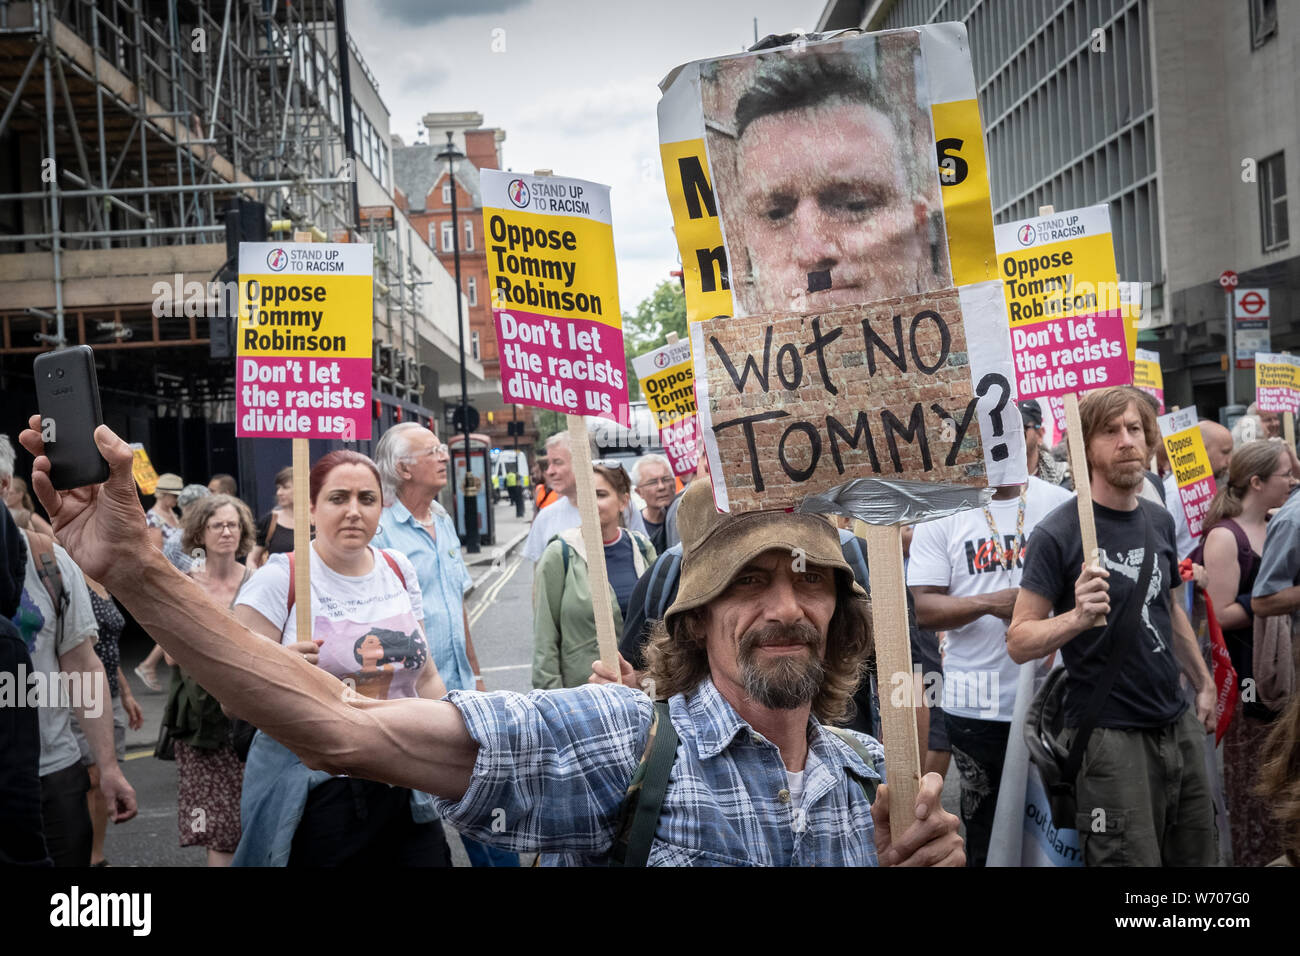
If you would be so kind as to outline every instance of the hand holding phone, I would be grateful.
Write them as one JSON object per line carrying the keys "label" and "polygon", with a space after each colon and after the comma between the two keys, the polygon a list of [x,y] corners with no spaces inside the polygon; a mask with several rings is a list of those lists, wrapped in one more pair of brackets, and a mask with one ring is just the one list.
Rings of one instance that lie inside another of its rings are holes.
{"label": "hand holding phone", "polygon": [[94,442],[93,433],[103,421],[92,348],[82,345],[40,354],[33,360],[42,438],[51,465],[50,476],[54,489],[66,490],[105,482],[109,476],[109,466]]}

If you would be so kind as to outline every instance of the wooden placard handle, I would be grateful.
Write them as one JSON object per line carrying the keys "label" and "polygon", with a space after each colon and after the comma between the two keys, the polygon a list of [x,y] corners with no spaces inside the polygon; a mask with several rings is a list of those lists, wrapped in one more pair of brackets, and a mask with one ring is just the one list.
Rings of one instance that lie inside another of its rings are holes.
{"label": "wooden placard handle", "polygon": [[[1069,454],[1076,492],[1084,560],[1089,564],[1100,562],[1090,484],[1090,473],[1087,465],[1085,444],[1082,433],[1077,394],[1069,393],[1063,397],[1066,416]],[[1091,621],[1094,627],[1105,626],[1106,616],[1099,614]]]}
{"label": "wooden placard handle", "polygon": [[584,417],[570,413],[567,418],[571,450],[571,461],[576,483],[577,504],[581,517],[581,529],[587,557],[589,580],[598,646],[602,663],[621,679],[618,650],[611,604],[609,598],[608,574],[604,558],[604,546],[596,504],[589,439]]}
{"label": "wooden placard handle", "polygon": [[1289,448],[1294,452],[1296,448],[1295,419],[1294,413],[1290,412],[1283,412],[1282,417],[1284,438]]}
{"label": "wooden placard handle", "polygon": [[[902,528],[898,526],[878,526],[856,521],[855,530],[866,542],[871,584],[872,618],[881,714],[881,726],[887,775],[891,840],[899,839],[915,819],[915,807],[920,785],[920,759],[912,690],[913,676],[902,548]],[[897,685],[900,674],[908,691],[903,706],[894,705],[888,689]]]}
{"label": "wooden placard handle", "polygon": [[312,628],[310,578],[311,556],[309,475],[310,471],[309,439],[295,438],[292,442],[294,532],[294,574],[296,635],[298,641],[307,641],[313,638]]}

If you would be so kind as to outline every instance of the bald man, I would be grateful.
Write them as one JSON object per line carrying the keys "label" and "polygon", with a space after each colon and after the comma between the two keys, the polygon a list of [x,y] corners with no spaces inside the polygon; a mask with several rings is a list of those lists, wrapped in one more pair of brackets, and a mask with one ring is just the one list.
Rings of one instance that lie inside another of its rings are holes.
{"label": "bald man", "polygon": [[[1217,487],[1226,478],[1233,449],[1232,435],[1228,428],[1209,420],[1200,420],[1198,424]],[[1164,480],[1166,507],[1174,518],[1176,529],[1176,542],[1179,560],[1187,558],[1196,547],[1197,541],[1192,535],[1180,500],[1176,478],[1172,472]]]}

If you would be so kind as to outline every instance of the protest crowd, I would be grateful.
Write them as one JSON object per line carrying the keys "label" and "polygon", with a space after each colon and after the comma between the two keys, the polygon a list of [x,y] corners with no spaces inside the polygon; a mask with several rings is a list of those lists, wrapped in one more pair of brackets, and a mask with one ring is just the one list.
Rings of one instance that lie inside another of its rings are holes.
{"label": "protest crowd", "polygon": [[[34,484],[65,547],[32,528],[29,516],[3,509],[6,669],[106,675],[111,706],[5,711],[15,745],[5,750],[4,860],[72,866],[101,862],[104,826],[136,813],[135,795],[120,766],[124,728],[140,714],[118,662],[119,603],[149,630],[174,668],[165,723],[178,766],[181,844],[206,846],[210,865],[451,865],[442,822],[455,826],[477,865],[518,865],[519,853],[541,853],[540,863],[761,864],[1003,864],[997,821],[1023,666],[1043,674],[1058,655],[1067,671],[1065,726],[1077,730],[1114,654],[1090,619],[1096,611],[1124,624],[1135,644],[1096,717],[1075,787],[1083,858],[1087,865],[1218,865],[1227,843],[1236,865],[1264,865],[1299,851],[1294,806],[1298,698],[1268,707],[1253,690],[1255,621],[1300,612],[1300,460],[1260,422],[1255,440],[1215,445],[1219,426],[1204,421],[1219,486],[1200,542],[1179,544],[1175,509],[1156,466],[1154,413],[1140,391],[1127,387],[1091,391],[1081,405],[1103,563],[1084,563],[1070,479],[1046,445],[1037,401],[1020,405],[1033,472],[1024,485],[999,487],[984,507],[916,525],[906,556],[916,675],[939,660],[938,686],[923,700],[927,765],[960,775],[960,822],[940,807],[941,772],[924,776],[915,823],[891,843],[881,795],[888,779],[877,716],[891,689],[873,669],[870,578],[859,540],[822,515],[771,512],[732,516],[716,513],[706,475],[690,476],[681,493],[632,501],[633,478],[611,463],[592,468],[611,597],[618,627],[622,687],[598,658],[587,564],[573,492],[569,436],[549,444],[542,477],[558,500],[536,512],[525,553],[540,548],[535,567],[533,694],[484,693],[462,599],[468,578],[449,517],[435,499],[446,480],[447,448],[429,428],[400,424],[381,436],[374,461],[356,452],[330,452],[311,467],[313,637],[298,639],[291,553],[275,552],[257,569],[248,557],[271,538],[236,496],[196,489],[180,511],[180,557],[202,546],[207,560],[185,571],[154,541],[187,489],[164,475],[147,516],[130,477],[130,451],[106,429],[96,435],[114,473],[96,495],[53,491],[38,467]],[[649,837],[630,830],[625,805],[633,774],[665,733],[681,742]],[[1219,760],[1210,731],[1223,719],[1204,623],[1211,603],[1239,684]],[[630,507],[668,520],[666,552],[626,524]],[[672,476],[662,457],[648,456],[632,468],[644,490]],[[13,481],[14,447],[0,447],[0,482]],[[197,805],[209,815],[201,835],[183,825]],[[1123,819],[1123,827],[1091,828],[1097,810]],[[27,431],[23,444],[39,456],[39,435]],[[796,546],[807,556],[801,572],[789,560]],[[512,825],[493,826],[497,807]]]}
{"label": "protest crowd", "polygon": [[[700,156],[717,165],[717,199],[674,201],[726,233],[736,308],[712,309],[684,282],[697,354],[670,340],[660,367],[690,368],[700,405],[657,410],[663,451],[606,459],[576,425],[546,437],[528,474],[506,475],[510,511],[533,513],[519,553],[531,575],[531,619],[510,622],[510,640],[531,647],[531,694],[492,689],[479,662],[456,512],[444,506],[454,452],[430,426],[408,420],[371,435],[373,458],[347,440],[309,463],[305,454],[275,476],[275,507],[254,515],[230,474],[199,484],[168,472],[144,495],[133,477],[133,448],[104,423],[92,433],[109,478],[72,488],[58,482],[39,413],[15,441],[0,436],[0,678],[40,706],[0,706],[0,863],[39,866],[105,866],[104,832],[142,810],[124,765],[126,732],[144,721],[118,646],[128,619],[157,644],[134,672],[137,685],[167,696],[155,757],[176,761],[178,842],[204,848],[208,866],[452,866],[451,829],[474,866],[1300,866],[1300,713],[1293,635],[1300,634],[1300,471],[1290,414],[1253,406],[1228,426],[1164,404],[1134,380],[1118,308],[1055,320],[970,264],[999,261],[990,226],[978,236],[944,203],[931,149],[911,150],[931,127],[918,38],[885,35],[870,72],[851,56],[734,57],[672,74],[696,93]],[[557,215],[539,247],[564,259],[582,317],[552,292],[523,304],[565,319],[572,350],[512,319],[516,355],[571,372],[536,384],[534,406],[607,419],[629,404],[618,321],[596,314],[617,295],[606,188],[586,183],[581,215]],[[579,182],[481,170],[484,201],[507,236],[507,203]],[[1111,248],[1104,208],[1080,217],[1077,249]],[[1099,267],[1078,253],[1083,279],[1116,285],[1113,255]],[[1011,341],[1007,305],[1045,326]],[[1085,388],[1050,359],[1103,373]],[[1082,336],[1104,342],[1099,350],[1049,347]],[[955,779],[958,813],[943,807],[944,781]],[[872,179],[861,199],[840,177]]]}

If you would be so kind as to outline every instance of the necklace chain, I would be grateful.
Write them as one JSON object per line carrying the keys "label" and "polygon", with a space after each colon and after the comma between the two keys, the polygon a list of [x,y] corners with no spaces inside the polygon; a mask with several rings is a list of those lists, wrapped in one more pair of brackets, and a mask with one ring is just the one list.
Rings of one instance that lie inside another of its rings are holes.
{"label": "necklace chain", "polygon": [[1017,557],[1023,552],[1024,542],[1024,524],[1028,484],[1027,482],[1019,497],[1016,527],[1016,535],[1010,546],[1004,549],[1002,545],[1002,537],[997,527],[988,504],[984,505],[983,512],[992,535],[993,560],[1008,570],[1014,569]]}

